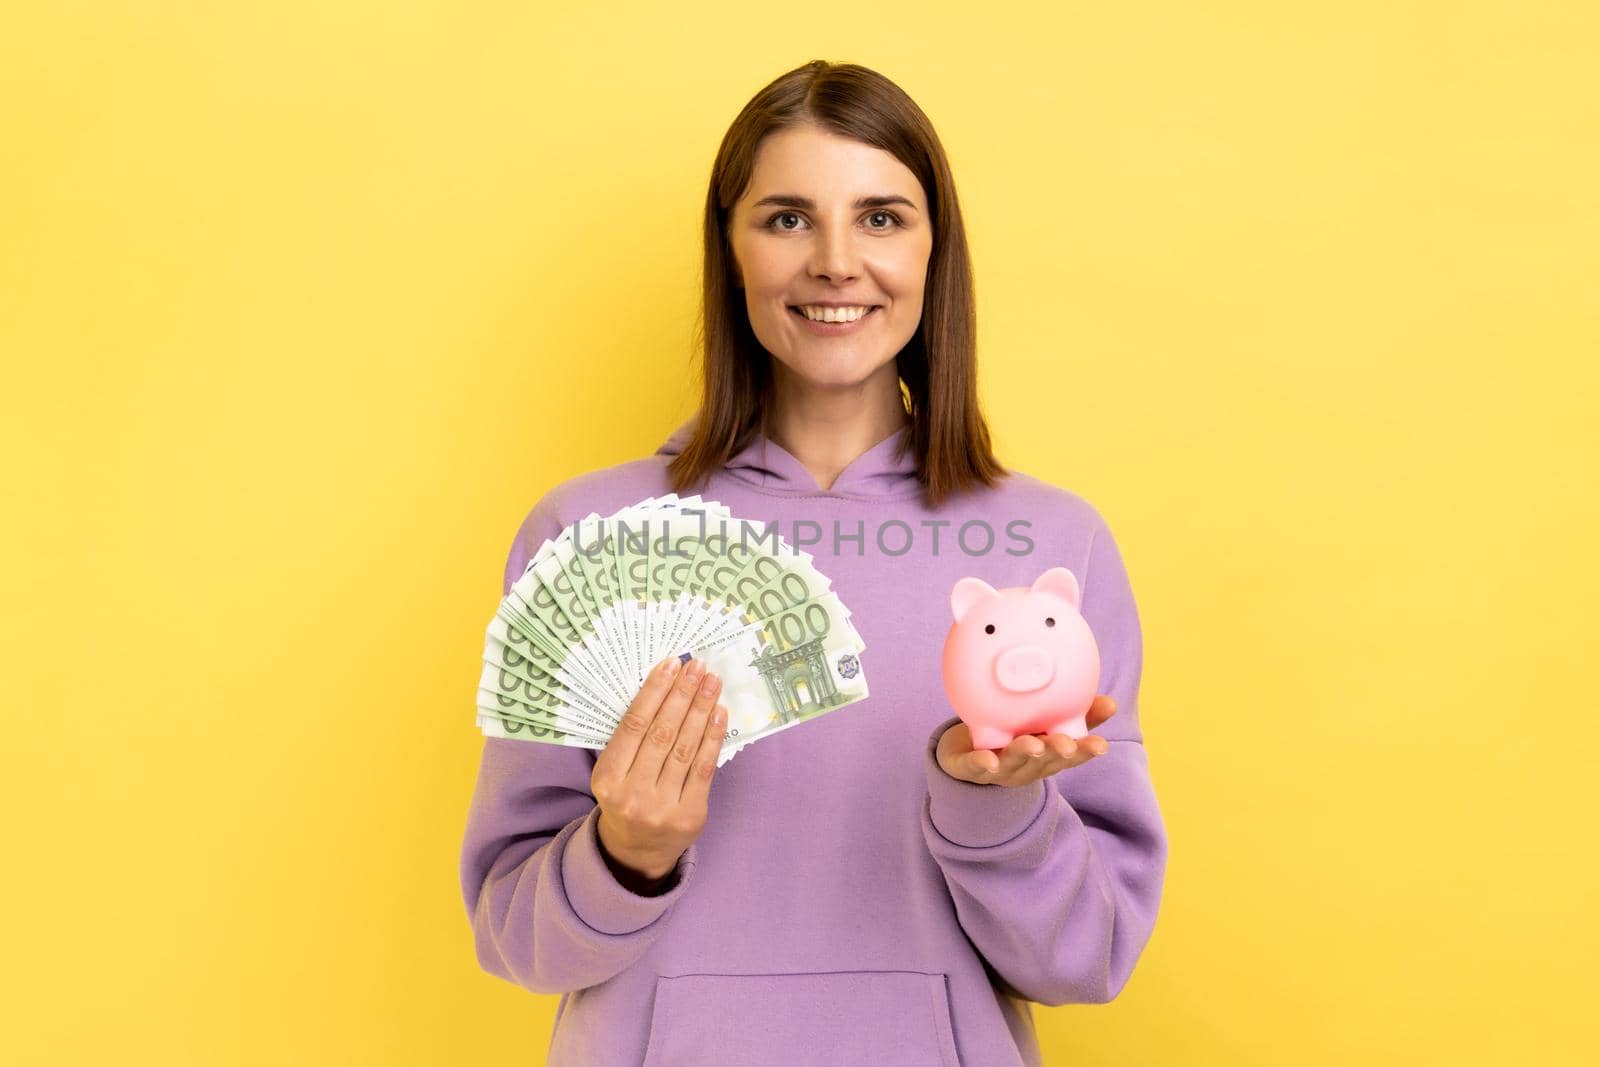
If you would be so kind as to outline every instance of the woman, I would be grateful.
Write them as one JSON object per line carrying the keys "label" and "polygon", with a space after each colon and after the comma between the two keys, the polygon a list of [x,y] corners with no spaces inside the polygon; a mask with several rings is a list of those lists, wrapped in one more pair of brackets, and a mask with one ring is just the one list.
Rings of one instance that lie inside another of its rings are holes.
{"label": "woman", "polygon": [[[1040,1064],[1029,1004],[1105,1003],[1121,991],[1153,929],[1164,876],[1167,843],[1136,716],[1142,649],[1137,609],[1117,546],[1101,515],[1084,499],[997,463],[976,401],[972,283],[954,184],[932,125],[900,88],[867,68],[815,61],[776,79],[745,107],[725,137],[714,166],[705,212],[704,389],[701,409],[650,457],[572,478],[540,498],[517,533],[504,574],[508,589],[537,547],[576,519],[670,492],[697,493],[743,518],[776,523],[787,542],[811,552],[863,638],[870,697],[751,745],[719,769],[713,765],[727,727],[713,678],[659,664],[604,751],[487,738],[462,853],[462,885],[482,967],[534,992],[563,994],[549,1051],[551,1064]],[[975,573],[997,588],[1024,585],[1058,564],[1075,573],[1103,666],[1088,737],[1024,735],[1000,751],[976,750],[943,695],[939,661],[957,579]]]}

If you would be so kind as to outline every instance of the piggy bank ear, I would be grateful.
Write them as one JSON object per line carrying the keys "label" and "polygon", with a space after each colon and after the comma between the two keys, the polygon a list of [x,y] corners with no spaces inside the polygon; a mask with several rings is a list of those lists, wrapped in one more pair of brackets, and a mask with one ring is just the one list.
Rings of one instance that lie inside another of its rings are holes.
{"label": "piggy bank ear", "polygon": [[1064,567],[1054,567],[1041,574],[1031,585],[1030,591],[1045,592],[1062,598],[1075,609],[1080,609],[1080,591],[1078,583],[1071,571]]}
{"label": "piggy bank ear", "polygon": [[951,595],[951,607],[955,621],[959,622],[972,606],[986,598],[998,595],[996,590],[977,577],[966,577],[959,580],[953,588]]}

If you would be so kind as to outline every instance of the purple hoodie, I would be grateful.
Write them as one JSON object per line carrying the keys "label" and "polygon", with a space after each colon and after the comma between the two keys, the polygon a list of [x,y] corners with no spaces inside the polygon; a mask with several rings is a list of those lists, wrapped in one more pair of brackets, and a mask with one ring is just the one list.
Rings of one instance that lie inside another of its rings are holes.
{"label": "purple hoodie", "polygon": [[[1142,634],[1128,575],[1106,521],[1083,497],[1015,471],[995,487],[957,494],[936,510],[924,506],[903,428],[854,459],[826,492],[792,454],[760,435],[692,494],[724,504],[735,517],[778,523],[780,537],[811,554],[860,632],[870,697],[745,746],[712,779],[706,824],[662,892],[645,897],[619,884],[599,850],[596,801],[589,790],[595,750],[486,737],[461,853],[462,889],[481,967],[536,994],[561,994],[548,1062],[582,1067],[817,1064],[1040,1065],[1030,1004],[1107,1003],[1123,989],[1154,928],[1168,849],[1139,720]],[[1023,787],[972,784],[947,776],[932,755],[940,733],[957,721],[942,689],[940,662],[955,581],[974,574],[997,588],[1026,585],[1051,566],[1066,565],[1082,583],[1082,612],[1101,650],[1101,691],[1117,699],[1116,715],[1092,732],[1108,740],[1107,754]],[[664,466],[688,441],[691,419],[649,457],[574,477],[553,487],[531,509],[511,546],[502,592],[521,574],[533,551],[571,522],[671,492]]]}

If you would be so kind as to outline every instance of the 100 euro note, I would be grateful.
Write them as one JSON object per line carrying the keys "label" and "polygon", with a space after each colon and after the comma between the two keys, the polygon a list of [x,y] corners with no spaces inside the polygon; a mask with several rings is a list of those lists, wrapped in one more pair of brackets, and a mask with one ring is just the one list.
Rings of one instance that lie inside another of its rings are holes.
{"label": "100 euro note", "polygon": [[[611,606],[599,595],[575,543],[581,528],[573,525],[544,545],[508,591],[486,635],[485,666],[479,689],[480,725],[520,737],[593,747],[608,739],[632,695],[623,678],[624,666],[613,628],[602,615]],[[522,720],[535,729],[520,729],[497,720]],[[520,639],[514,643],[507,639],[513,633]]]}
{"label": "100 euro note", "polygon": [[849,621],[849,613],[804,552],[795,552],[761,524],[729,519],[727,509],[713,502],[676,497],[647,499],[604,520],[592,513],[544,545],[509,592],[488,631],[479,692],[479,724],[487,735],[594,748],[604,748],[649,668],[665,654],[699,655],[724,683],[719,698],[731,715],[718,766],[750,742],[868,697],[859,657],[864,645]]}

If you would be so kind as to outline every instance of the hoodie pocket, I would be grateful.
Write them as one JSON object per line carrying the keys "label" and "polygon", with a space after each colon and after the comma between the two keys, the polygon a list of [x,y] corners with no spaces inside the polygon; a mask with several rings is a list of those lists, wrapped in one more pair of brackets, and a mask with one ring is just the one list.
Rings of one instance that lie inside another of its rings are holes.
{"label": "hoodie pocket", "polygon": [[695,974],[657,978],[644,1067],[759,1065],[766,1067],[839,1067],[860,1063],[924,1064],[959,1067],[951,1021],[945,975],[910,971],[840,971],[778,974]]}

